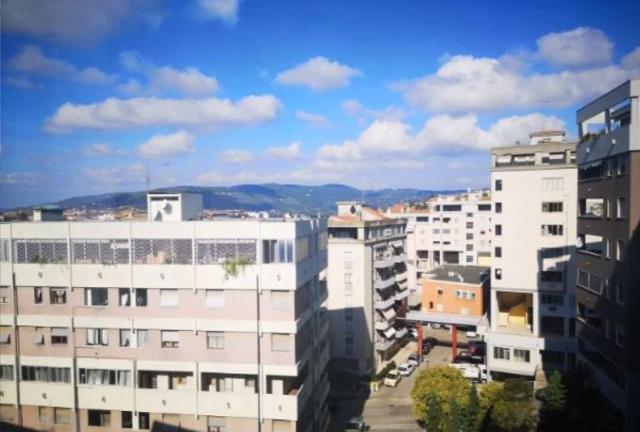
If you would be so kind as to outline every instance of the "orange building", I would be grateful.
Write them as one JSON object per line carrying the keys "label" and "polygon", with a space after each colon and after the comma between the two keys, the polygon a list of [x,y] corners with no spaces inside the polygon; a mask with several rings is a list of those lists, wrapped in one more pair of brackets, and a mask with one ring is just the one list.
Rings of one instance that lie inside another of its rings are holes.
{"label": "orange building", "polygon": [[422,289],[422,311],[426,312],[459,315],[482,316],[486,311],[489,286],[489,267],[473,266],[446,265],[434,269],[423,277],[421,281]]}

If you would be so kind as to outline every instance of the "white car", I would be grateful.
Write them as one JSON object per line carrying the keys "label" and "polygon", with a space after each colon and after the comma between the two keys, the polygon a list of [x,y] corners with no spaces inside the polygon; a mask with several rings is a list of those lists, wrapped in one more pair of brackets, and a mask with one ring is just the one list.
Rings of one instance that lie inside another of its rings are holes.
{"label": "white car", "polygon": [[401,380],[401,376],[397,369],[388,372],[384,379],[384,385],[390,387],[396,387]]}
{"label": "white car", "polygon": [[410,354],[407,360],[407,362],[417,368],[417,367],[419,364],[419,359],[417,355],[418,354],[413,353],[411,354]]}
{"label": "white car", "polygon": [[414,365],[410,363],[404,363],[399,366],[398,370],[401,375],[407,377],[411,375],[415,369]]}
{"label": "white car", "polygon": [[411,329],[410,327],[410,332],[413,338],[413,339],[417,339],[418,335],[418,329],[414,327],[412,327]]}

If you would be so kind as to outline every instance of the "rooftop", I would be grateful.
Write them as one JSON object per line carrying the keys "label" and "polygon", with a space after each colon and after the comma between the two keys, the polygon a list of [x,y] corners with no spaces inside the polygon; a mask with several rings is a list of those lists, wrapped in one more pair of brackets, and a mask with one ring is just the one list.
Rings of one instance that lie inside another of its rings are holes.
{"label": "rooftop", "polygon": [[426,276],[430,279],[436,280],[463,283],[477,285],[481,284],[489,275],[490,267],[482,266],[444,265],[430,271]]}

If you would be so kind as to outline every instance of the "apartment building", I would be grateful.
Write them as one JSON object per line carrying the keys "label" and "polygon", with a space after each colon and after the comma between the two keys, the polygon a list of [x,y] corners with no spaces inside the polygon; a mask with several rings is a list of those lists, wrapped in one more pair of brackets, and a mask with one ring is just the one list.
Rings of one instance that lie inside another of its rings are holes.
{"label": "apartment building", "polygon": [[563,131],[546,131],[532,134],[530,145],[491,148],[492,220],[493,224],[490,303],[490,330],[486,336],[488,347],[487,363],[489,371],[495,376],[500,373],[531,376],[548,369],[569,367],[575,360],[575,262],[577,170],[575,163],[575,143],[566,143]]}
{"label": "apartment building", "polygon": [[326,400],[329,389],[325,368],[329,360],[328,319],[326,312],[326,221],[319,219],[226,219],[200,222],[201,199],[188,193],[149,194],[149,221],[21,222],[0,224],[0,421],[39,430],[72,431],[147,430],[155,424],[177,425],[188,430],[229,431],[325,431],[329,422]]}
{"label": "apartment building", "polygon": [[465,317],[473,317],[479,321],[486,312],[486,303],[488,291],[490,284],[490,267],[477,266],[444,265],[426,274],[422,281],[422,298],[421,311],[436,314],[450,316],[454,322],[456,316]]}
{"label": "apartment building", "polygon": [[359,202],[338,202],[338,214],[329,218],[328,261],[328,271],[327,280],[329,292],[328,307],[330,319],[331,351],[332,363],[338,369],[362,375],[377,370],[402,347],[407,336],[407,329],[403,321],[395,318],[404,316],[407,308],[408,289],[405,247],[405,220],[393,219]]}
{"label": "apartment building", "polygon": [[589,366],[591,379],[618,412],[623,430],[636,431],[640,429],[640,347],[640,267],[640,141],[640,80],[633,80],[625,83],[583,107],[577,113],[580,141],[577,147],[579,213],[577,221],[578,238],[576,295],[577,309],[577,347],[578,361]]}
{"label": "apartment building", "polygon": [[435,196],[429,199],[419,208],[404,206],[393,206],[387,214],[390,217],[407,219],[407,260],[409,287],[419,288],[421,275],[441,265],[450,265],[489,266],[491,255],[491,210],[490,193],[487,189],[456,194]]}

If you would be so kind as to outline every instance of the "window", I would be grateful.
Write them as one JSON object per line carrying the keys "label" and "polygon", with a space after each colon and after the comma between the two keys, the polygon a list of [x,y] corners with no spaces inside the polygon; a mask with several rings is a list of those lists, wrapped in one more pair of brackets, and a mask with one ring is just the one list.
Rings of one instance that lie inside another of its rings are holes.
{"label": "window", "polygon": [[518,362],[522,362],[529,363],[530,361],[530,351],[528,350],[518,349],[514,349],[513,353],[514,355],[514,361]]}
{"label": "window", "polygon": [[611,217],[613,206],[613,202],[611,198],[607,198],[606,213],[606,218],[608,219],[612,218]]}
{"label": "window", "polygon": [[67,244],[67,240],[41,239],[15,239],[13,244],[14,246],[13,254],[14,262],[19,263],[29,263],[44,264],[49,263],[64,264],[68,264]]}
{"label": "window", "polygon": [[552,248],[542,249],[541,252],[541,257],[544,258],[557,258],[561,257],[566,254],[564,248],[560,247],[558,248]]}
{"label": "window", "polygon": [[50,302],[53,306],[54,305],[66,304],[67,293],[67,289],[65,288],[50,288]]}
{"label": "window", "polygon": [[615,329],[616,343],[616,344],[620,346],[624,346],[624,325],[620,323],[616,323]]}
{"label": "window", "polygon": [[581,287],[589,290],[601,296],[603,287],[602,278],[599,276],[581,269],[578,269],[577,280],[576,284]]}
{"label": "window", "polygon": [[563,235],[563,225],[555,224],[553,225],[541,225],[541,232],[542,236],[559,236]]}
{"label": "window", "polygon": [[87,329],[87,345],[92,346],[108,346],[108,329],[93,329],[89,328],[91,329]]}
{"label": "window", "polygon": [[179,331],[166,331],[162,330],[161,333],[161,344],[162,348],[179,348],[179,342],[180,340]]}
{"label": "window", "polygon": [[618,160],[617,175],[620,176],[625,175],[627,171],[627,165],[628,161],[627,159],[627,155],[620,155],[619,157],[618,155]]}
{"label": "window", "polygon": [[544,282],[562,282],[563,278],[563,272],[561,271],[542,271],[541,274],[541,281]]}
{"label": "window", "polygon": [[9,287],[0,287],[0,304],[8,304],[10,299],[10,291]]}
{"label": "window", "polygon": [[473,240],[473,233],[466,233],[466,239],[469,240]]}
{"label": "window", "polygon": [[281,334],[271,333],[271,345],[272,351],[281,352],[289,352],[291,349],[291,345],[290,340],[291,338],[289,334]]}
{"label": "window", "polygon": [[469,252],[473,251],[473,244],[466,244],[466,251]]}
{"label": "window", "polygon": [[627,212],[627,201],[625,197],[618,197],[617,199],[616,216],[618,219],[622,219],[626,218]]}
{"label": "window", "polygon": [[542,304],[558,306],[562,306],[564,303],[564,299],[562,295],[552,294],[541,294],[541,302]]}
{"label": "window", "polygon": [[63,383],[71,383],[70,368],[38,366],[22,366],[21,371],[21,379],[24,381],[42,382]]}
{"label": "window", "polygon": [[34,304],[42,304],[43,302],[43,288],[41,287],[34,287]]}
{"label": "window", "polygon": [[288,291],[277,291],[273,290],[269,293],[271,293],[271,305],[274,310],[290,310],[290,302],[289,300],[290,296]]}
{"label": "window", "polygon": [[542,212],[562,212],[563,210],[563,203],[561,202],[543,202],[542,205]]}
{"label": "window", "polygon": [[473,229],[473,222],[466,222],[466,228],[469,229]]}
{"label": "window", "polygon": [[495,212],[498,213],[502,213],[502,203],[500,202],[496,202],[495,205]]}
{"label": "window", "polygon": [[495,188],[493,188],[497,191],[501,191],[503,186],[502,181],[501,179],[496,179],[495,182]]}
{"label": "window", "polygon": [[0,380],[13,380],[14,378],[13,369],[13,365],[0,365]]}
{"label": "window", "polygon": [[294,258],[293,253],[293,240],[263,240],[263,263],[292,263]]}
{"label": "window", "polygon": [[502,235],[502,226],[500,225],[495,225],[495,235],[498,236]]}
{"label": "window", "polygon": [[89,409],[88,412],[88,426],[106,427],[110,426],[111,415],[111,411],[97,410],[93,410]]}
{"label": "window", "polygon": [[120,329],[119,334],[119,346],[122,347],[127,347],[131,346],[131,330],[129,329]]}
{"label": "window", "polygon": [[126,386],[131,385],[131,370],[96,369],[80,368],[78,370],[78,380],[79,384],[94,385],[103,385]]}
{"label": "window", "polygon": [[497,280],[501,280],[502,278],[502,270],[498,268],[496,268],[494,272],[495,277]]}
{"label": "window", "polygon": [[440,298],[443,294],[443,290],[442,288],[438,288],[437,290],[437,294]]}
{"label": "window", "polygon": [[479,204],[478,206],[478,210],[481,211],[491,211],[491,204]]}
{"label": "window", "polygon": [[606,239],[605,244],[605,250],[606,258],[611,259],[612,257],[612,239]]}
{"label": "window", "polygon": [[[579,199],[578,206],[579,216],[582,217],[596,218],[600,218],[604,215],[605,209],[605,202],[603,198],[585,198],[583,199]],[[609,209],[607,209],[607,218],[609,213]]]}
{"label": "window", "polygon": [[68,328],[51,328],[51,345],[68,345],[69,330]]}
{"label": "window", "polygon": [[582,245],[579,247],[579,251],[601,256],[603,251],[604,238],[601,236],[589,234],[578,234],[578,238]]}
{"label": "window", "polygon": [[120,288],[119,291],[119,306],[130,306],[131,304],[131,293],[130,289],[126,288]]}
{"label": "window", "polygon": [[494,347],[494,359],[506,360],[510,360],[510,349],[508,348],[498,347]]}
{"label": "window", "polygon": [[85,288],[85,306],[104,306],[108,305],[108,288]]}
{"label": "window", "polygon": [[49,407],[45,407],[41,406],[39,407],[38,408],[38,423],[42,424],[46,424],[49,422],[47,412]]}
{"label": "window", "polygon": [[43,334],[43,329],[39,327],[35,327],[35,331],[34,342],[37,345],[44,345],[45,341],[44,332]]}
{"label": "window", "polygon": [[0,327],[0,344],[5,345],[7,345],[11,343],[11,328],[8,326],[4,326]]}
{"label": "window", "polygon": [[207,349],[217,349],[221,350],[225,348],[225,334],[222,332],[207,332]]}
{"label": "window", "polygon": [[619,281],[616,285],[616,301],[621,304],[625,304],[625,292],[623,284]]}
{"label": "window", "polygon": [[192,243],[191,239],[133,239],[133,259],[134,264],[152,264],[156,265],[169,264],[192,264]]}
{"label": "window", "polygon": [[563,190],[564,188],[564,182],[562,177],[556,177],[552,178],[543,178],[542,181],[542,190],[544,191],[559,190]]}
{"label": "window", "polygon": [[617,240],[616,255],[616,259],[619,261],[624,261],[626,253],[626,246],[624,241],[622,240]]}
{"label": "window", "polygon": [[221,417],[207,416],[207,432],[227,432],[226,425],[226,417]]}
{"label": "window", "polygon": [[131,429],[133,426],[133,416],[131,411],[122,411],[121,414],[121,427],[125,429]]}
{"label": "window", "polygon": [[160,307],[175,307],[179,306],[179,293],[178,289],[160,289]]}
{"label": "window", "polygon": [[465,257],[466,263],[473,263],[473,256],[467,256]]}
{"label": "window", "polygon": [[135,330],[137,346],[139,348],[143,347],[147,344],[148,338],[148,330],[136,329],[138,330]]}
{"label": "window", "polygon": [[72,240],[71,249],[72,247],[72,262],[75,264],[101,264],[106,265],[129,264],[130,247],[129,247],[129,239],[88,239],[86,240]]}
{"label": "window", "polygon": [[603,176],[604,170],[603,161],[599,160],[594,162],[581,165],[578,169],[578,179],[579,181],[599,178]]}
{"label": "window", "polygon": [[68,408],[61,408],[55,407],[54,410],[54,423],[57,424],[67,425],[71,423],[71,410]]}
{"label": "window", "polygon": [[208,308],[223,308],[225,304],[224,290],[206,290],[206,295],[205,306]]}
{"label": "window", "polygon": [[149,429],[150,425],[150,416],[148,412],[139,412],[138,414],[138,418],[139,428],[144,430]]}
{"label": "window", "polygon": [[502,257],[502,248],[497,246],[494,249],[494,256],[497,257]]}

